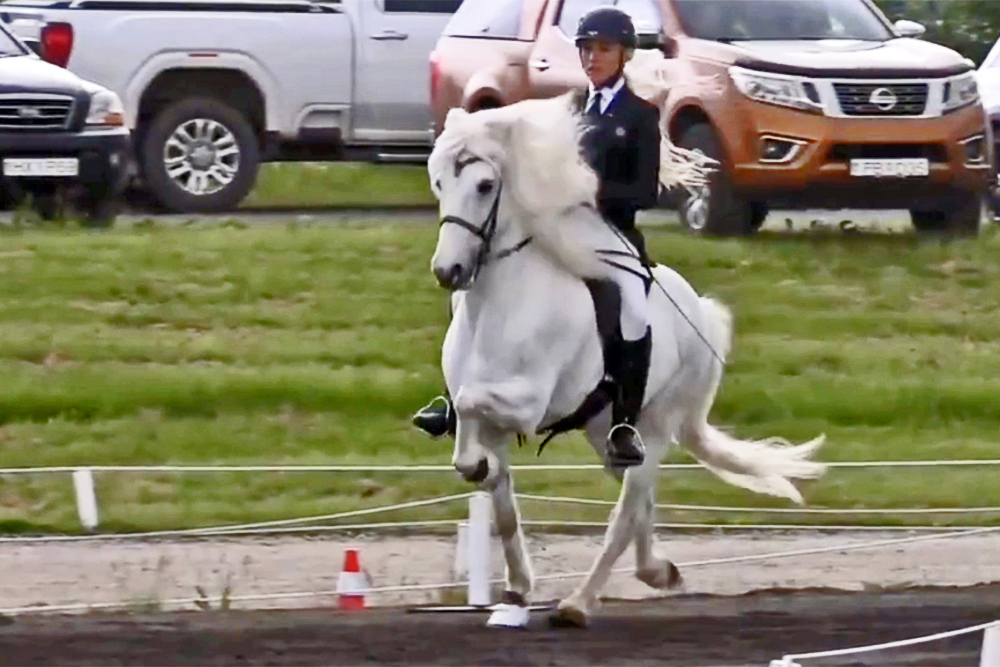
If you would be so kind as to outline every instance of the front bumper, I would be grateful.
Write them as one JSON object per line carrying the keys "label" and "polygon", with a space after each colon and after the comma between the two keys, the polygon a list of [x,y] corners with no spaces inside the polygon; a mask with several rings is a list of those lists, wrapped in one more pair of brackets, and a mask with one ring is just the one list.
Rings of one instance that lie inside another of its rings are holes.
{"label": "front bumper", "polygon": [[[0,132],[0,175],[8,187],[29,189],[40,184],[76,184],[82,186],[93,196],[103,198],[113,197],[122,193],[128,182],[128,168],[131,151],[131,138],[127,128],[110,128],[84,131],[79,133],[65,132]],[[3,175],[2,158],[61,158],[72,157],[79,159],[79,173],[75,176],[39,176],[24,177]]]}
{"label": "front bumper", "polygon": [[[957,192],[988,193],[994,181],[992,140],[987,118],[978,104],[939,117],[927,118],[830,118],[742,100],[754,109],[742,117],[752,119],[738,136],[731,136],[735,187],[748,197],[791,206],[801,205],[886,208],[902,206],[906,208],[952,196]],[[929,175],[914,177],[860,177],[850,174],[851,158],[928,158]],[[761,162],[761,141],[763,137],[794,140],[801,143],[793,159],[784,164]],[[983,156],[979,161],[969,162],[964,142],[982,135]]]}

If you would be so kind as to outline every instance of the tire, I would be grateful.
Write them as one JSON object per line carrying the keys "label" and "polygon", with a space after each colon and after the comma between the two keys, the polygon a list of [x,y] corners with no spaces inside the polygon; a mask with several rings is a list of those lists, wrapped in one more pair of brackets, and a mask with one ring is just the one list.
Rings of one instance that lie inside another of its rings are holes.
{"label": "tire", "polygon": [[933,210],[910,210],[912,224],[918,233],[961,236],[978,236],[982,216],[983,200],[983,195],[979,193],[967,192],[960,192],[943,202],[940,208]]}
{"label": "tire", "polygon": [[754,234],[762,224],[767,213],[766,205],[752,203],[737,195],[733,189],[729,175],[726,171],[726,162],[721,143],[714,129],[707,123],[695,123],[683,131],[677,143],[681,147],[700,153],[719,162],[709,179],[709,185],[701,191],[697,197],[686,191],[679,193],[677,199],[678,213],[683,224],[690,233],[706,236],[740,236]]}
{"label": "tire", "polygon": [[[174,212],[218,212],[232,209],[247,196],[255,182],[260,159],[259,141],[249,121],[239,112],[217,99],[205,97],[187,99],[171,104],[159,112],[143,133],[139,157],[143,180],[153,197],[168,210]],[[179,169],[188,168],[172,177],[168,171],[166,162],[169,157]],[[182,140],[177,136],[182,130],[194,141]]]}

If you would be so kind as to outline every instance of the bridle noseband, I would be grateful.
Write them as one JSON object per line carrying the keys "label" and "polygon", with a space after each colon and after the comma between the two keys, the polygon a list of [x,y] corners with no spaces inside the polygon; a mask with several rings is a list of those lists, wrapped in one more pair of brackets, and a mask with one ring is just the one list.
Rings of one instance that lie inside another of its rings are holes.
{"label": "bridle noseband", "polygon": [[[482,241],[476,257],[472,279],[473,280],[477,277],[480,271],[490,260],[490,252],[497,227],[499,208],[502,191],[502,181],[497,187],[497,193],[488,215],[484,223],[478,227],[461,217],[452,215],[446,215],[440,220],[439,228],[448,223],[455,224],[471,233]],[[500,251],[493,255],[492,260],[500,260],[518,252],[532,242],[532,237],[529,236],[511,248]]]}

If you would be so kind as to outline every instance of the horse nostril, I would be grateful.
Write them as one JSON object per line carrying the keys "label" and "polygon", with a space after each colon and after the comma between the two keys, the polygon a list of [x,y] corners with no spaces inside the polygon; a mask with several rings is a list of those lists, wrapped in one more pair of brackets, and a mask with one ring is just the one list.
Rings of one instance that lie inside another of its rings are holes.
{"label": "horse nostril", "polygon": [[440,285],[447,287],[451,287],[457,285],[461,277],[462,271],[462,266],[456,263],[447,268],[435,268],[434,273]]}
{"label": "horse nostril", "polygon": [[489,473],[489,464],[487,458],[482,458],[477,465],[476,469],[470,474],[466,476],[467,481],[478,484],[484,481],[487,477]]}

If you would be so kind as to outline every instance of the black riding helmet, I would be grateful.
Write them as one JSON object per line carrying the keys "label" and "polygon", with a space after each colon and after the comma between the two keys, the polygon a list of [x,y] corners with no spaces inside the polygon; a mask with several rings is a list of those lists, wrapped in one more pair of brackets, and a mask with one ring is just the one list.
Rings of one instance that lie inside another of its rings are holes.
{"label": "black riding helmet", "polygon": [[579,22],[575,42],[577,47],[592,39],[603,39],[620,44],[627,48],[636,49],[638,41],[634,25],[629,15],[622,10],[609,6],[602,6],[591,10],[582,16]]}

